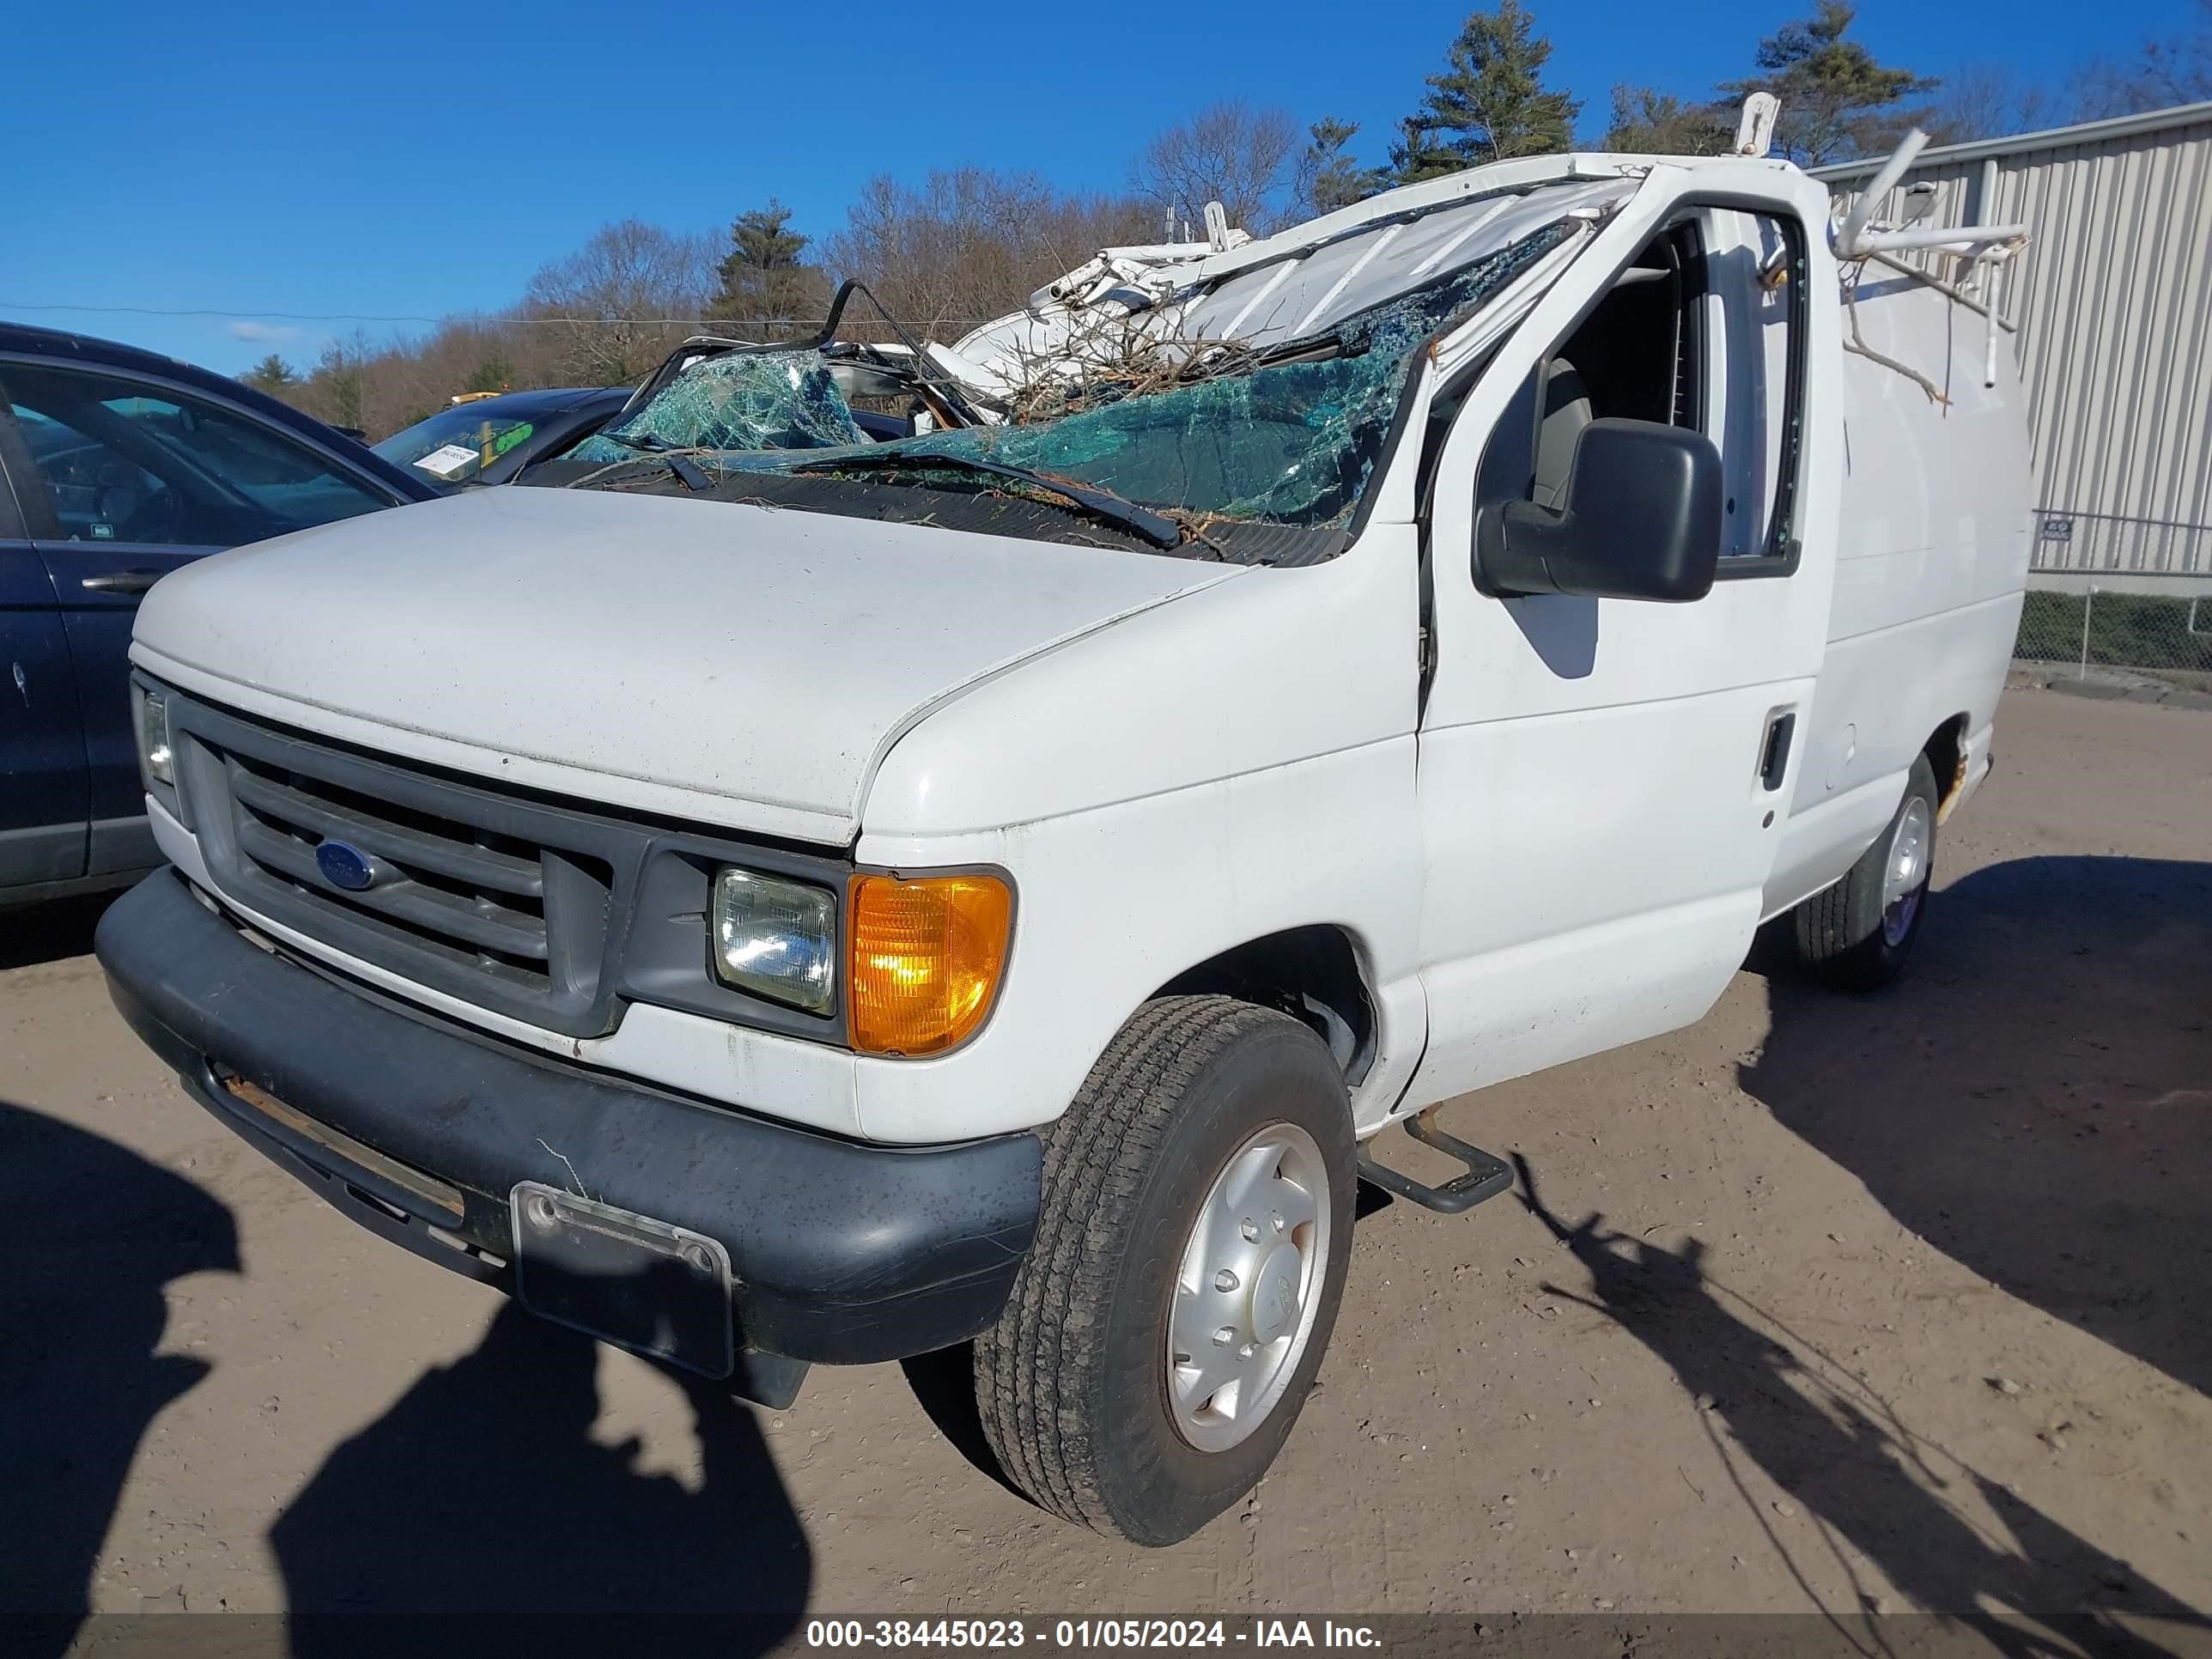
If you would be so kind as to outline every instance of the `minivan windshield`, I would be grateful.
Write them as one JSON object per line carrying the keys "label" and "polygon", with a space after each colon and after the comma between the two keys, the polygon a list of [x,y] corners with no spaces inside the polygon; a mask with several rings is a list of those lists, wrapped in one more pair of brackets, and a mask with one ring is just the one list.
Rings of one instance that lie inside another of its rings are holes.
{"label": "minivan windshield", "polygon": [[1424,343],[1474,310],[1576,231],[1576,222],[1563,217],[1313,334],[1252,348],[1236,339],[1170,342],[1132,333],[1144,355],[1144,373],[1080,373],[1077,390],[1017,401],[1007,422],[867,444],[819,353],[808,350],[734,353],[694,362],[629,421],[579,447],[574,458],[613,463],[640,459],[640,451],[681,451],[708,470],[837,475],[836,457],[854,454],[853,479],[978,489],[977,460],[1091,488],[1194,527],[1211,520],[1330,526],[1348,520],[1378,461],[1409,373]]}

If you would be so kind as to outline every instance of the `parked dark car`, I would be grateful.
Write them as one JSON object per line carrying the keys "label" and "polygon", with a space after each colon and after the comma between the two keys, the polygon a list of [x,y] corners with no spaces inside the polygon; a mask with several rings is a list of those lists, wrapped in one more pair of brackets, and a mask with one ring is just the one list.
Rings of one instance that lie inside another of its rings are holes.
{"label": "parked dark car", "polygon": [[128,696],[127,654],[138,597],[167,570],[222,549],[438,495],[431,483],[287,405],[224,377],[150,352],[71,334],[0,322],[0,907],[126,883],[160,862],[145,813]]}
{"label": "parked dark car", "polygon": [[[445,489],[512,483],[528,467],[568,455],[580,444],[611,423],[633,396],[633,387],[559,388],[503,393],[468,400],[437,412],[373,446],[386,459],[416,471],[434,485]],[[875,441],[912,435],[912,422],[901,417],[855,410],[853,417],[864,433]]]}
{"label": "parked dark car", "polygon": [[632,389],[627,386],[605,388],[554,388],[506,392],[459,403],[433,414],[373,446],[377,453],[392,464],[408,468],[433,486],[448,489],[469,484],[507,483],[531,463],[561,453],[606,424],[630,397]]}

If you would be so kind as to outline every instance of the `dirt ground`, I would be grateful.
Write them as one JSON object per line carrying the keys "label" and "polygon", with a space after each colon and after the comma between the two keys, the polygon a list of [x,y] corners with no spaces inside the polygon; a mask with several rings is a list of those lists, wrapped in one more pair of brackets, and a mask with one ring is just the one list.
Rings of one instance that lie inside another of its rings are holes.
{"label": "dirt ground", "polygon": [[1393,1204],[1364,1218],[1323,1381],[1275,1470],[1247,1503],[1179,1548],[1143,1553],[1048,1521],[963,1455],[960,1392],[940,1365],[816,1371],[791,1411],[752,1411],[551,1328],[354,1228],[191,1105],[112,1012],[88,948],[92,907],[0,921],[0,1611],[149,1610],[666,1608],[902,1616],[1038,1613],[1825,1612],[1844,1631],[1870,1612],[1936,1609],[1996,1639],[2016,1612],[2086,1608],[2172,1651],[2199,1651],[2212,1607],[2212,714],[2021,690],[1999,717],[1996,776],[1942,835],[1935,901],[1913,975],[1887,996],[1843,1000],[1748,969],[1696,1028],[1455,1102],[1447,1127],[1527,1161],[1536,1204],[1508,1195],[1455,1218]]}

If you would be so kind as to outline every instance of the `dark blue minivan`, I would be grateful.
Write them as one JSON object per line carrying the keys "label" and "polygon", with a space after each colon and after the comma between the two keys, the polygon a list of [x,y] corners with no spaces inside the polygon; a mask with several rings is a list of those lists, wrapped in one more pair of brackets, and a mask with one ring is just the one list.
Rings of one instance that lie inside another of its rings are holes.
{"label": "dark blue minivan", "polygon": [[435,485],[294,409],[233,380],[153,353],[75,335],[0,322],[0,907],[125,884],[160,862],[146,820],[129,707],[127,653],[138,597],[168,569],[223,549],[439,495]]}

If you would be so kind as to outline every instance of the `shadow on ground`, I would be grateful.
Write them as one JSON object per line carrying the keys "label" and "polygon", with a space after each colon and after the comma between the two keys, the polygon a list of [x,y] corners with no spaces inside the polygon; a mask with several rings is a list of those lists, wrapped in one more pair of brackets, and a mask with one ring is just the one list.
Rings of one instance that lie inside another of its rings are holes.
{"label": "shadow on ground", "polygon": [[[477,1348],[452,1365],[428,1371],[386,1414],[336,1449],[272,1527],[295,1655],[428,1648],[455,1635],[454,1615],[477,1614],[483,1633],[538,1641],[590,1630],[663,1652],[710,1641],[715,1654],[760,1654],[792,1635],[804,1613],[812,1572],[807,1542],[750,1411],[711,1383],[684,1382],[703,1464],[699,1487],[635,1468],[636,1445],[598,1442],[597,1345],[506,1305]],[[138,1445],[156,1416],[210,1371],[199,1357],[158,1353],[167,1319],[164,1287],[191,1273],[239,1271],[235,1223],[227,1206],[192,1183],[112,1143],[18,1104],[0,1100],[0,1624],[9,1653],[58,1656],[82,1635],[99,1554]],[[434,1615],[410,1634],[404,1620],[361,1619],[366,1613]],[[549,1616],[617,1614],[570,1628]]]}
{"label": "shadow on ground", "polygon": [[100,917],[120,892],[111,892],[46,902],[34,905],[0,911],[0,971],[92,954],[94,930]]}
{"label": "shadow on ground", "polygon": [[684,1381],[702,1457],[697,1490],[671,1475],[639,1471],[636,1443],[604,1444],[591,1436],[599,1413],[597,1345],[508,1304],[495,1316],[481,1346],[451,1365],[428,1370],[382,1418],[337,1449],[271,1527],[298,1655],[361,1650],[364,1613],[530,1616],[541,1632],[544,1615],[622,1614],[622,1640],[648,1650],[673,1636],[712,1629],[718,1653],[761,1654],[793,1633],[804,1613],[811,1577],[811,1553],[752,1413],[715,1384]]}
{"label": "shadow on ground", "polygon": [[227,1207],[192,1183],[111,1142],[22,1106],[0,1099],[0,1605],[12,1651],[58,1655],[66,1649],[88,1609],[93,1571],[138,1443],[155,1416],[208,1373],[208,1363],[192,1356],[157,1354],[167,1318],[164,1286],[191,1273],[238,1270],[235,1225]]}
{"label": "shadow on ground", "polygon": [[[1888,1404],[1844,1367],[1706,1278],[1702,1242],[1691,1237],[1678,1252],[1604,1228],[1599,1213],[1571,1226],[1545,1206],[1526,1160],[1516,1158],[1523,1203],[1572,1254],[1590,1279],[1588,1294],[1553,1285],[1546,1290],[1607,1316],[1672,1368],[1683,1390],[1696,1399],[1717,1455],[1810,1600],[1820,1605],[1803,1558],[1809,1548],[1848,1563],[1840,1543],[1869,1560],[1915,1606],[1978,1633],[2001,1654],[2025,1659],[2064,1651],[2049,1638],[2060,1635],[2085,1652],[2129,1659],[2197,1651],[2212,1623],[2031,1505],[1913,1433]],[[1858,1608],[1829,1615],[1839,1632],[1863,1653],[1885,1651],[1880,1590],[1863,1583]],[[1797,1521],[1778,1528],[1744,1480],[1755,1467],[1814,1522],[1811,1544]],[[2188,1643],[2172,1650],[2142,1631],[2142,1620],[2157,1620]],[[1991,1511],[2012,1541],[1971,1518],[1962,1502]]]}
{"label": "shadow on ground", "polygon": [[1912,968],[1897,988],[1872,998],[1844,998],[1778,974],[1770,979],[1771,1032],[1758,1061],[1741,1068],[1740,1085],[1793,1131],[1847,1170],[1904,1225],[1997,1285],[2202,1391],[2212,1392],[2212,864],[2097,857],[2038,857],[1982,867],[1935,895]]}

